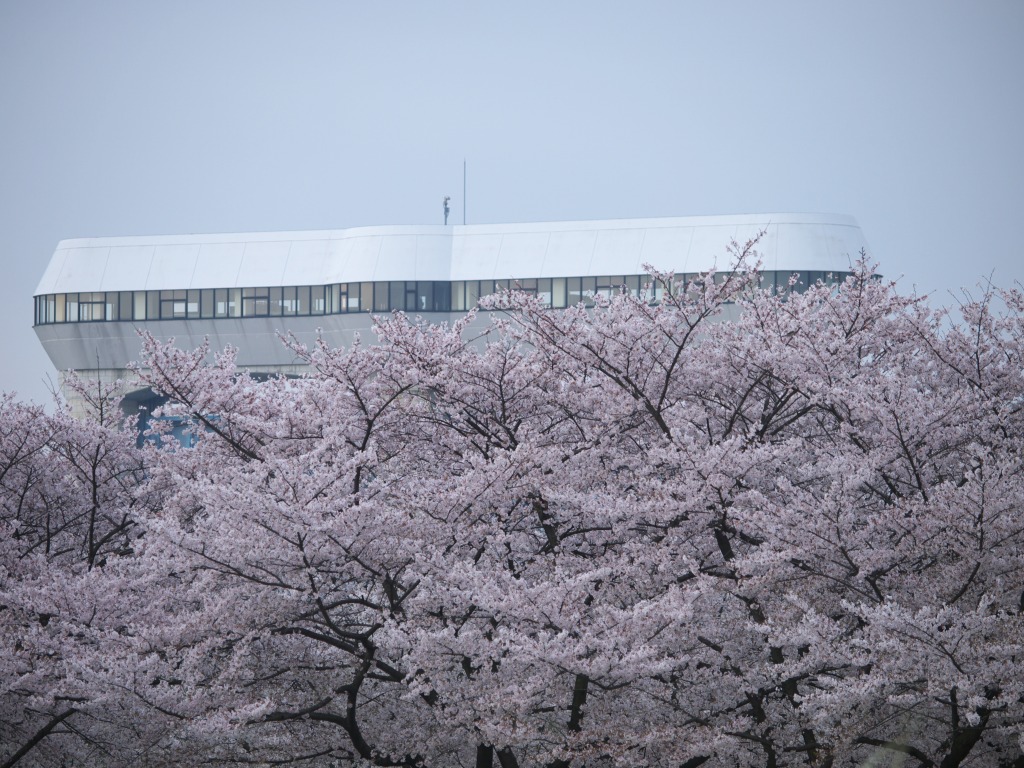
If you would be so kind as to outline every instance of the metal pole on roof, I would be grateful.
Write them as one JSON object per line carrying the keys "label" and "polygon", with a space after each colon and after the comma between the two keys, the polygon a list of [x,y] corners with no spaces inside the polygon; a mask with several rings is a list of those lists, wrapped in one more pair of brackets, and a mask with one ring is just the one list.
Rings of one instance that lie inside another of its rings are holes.
{"label": "metal pole on roof", "polygon": [[463,192],[463,224],[466,225],[466,161],[464,157]]}

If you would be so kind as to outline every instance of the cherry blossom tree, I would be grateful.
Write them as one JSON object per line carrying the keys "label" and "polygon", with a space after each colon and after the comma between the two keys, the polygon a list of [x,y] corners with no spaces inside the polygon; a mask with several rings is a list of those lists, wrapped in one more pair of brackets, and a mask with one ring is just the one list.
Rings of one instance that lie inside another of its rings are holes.
{"label": "cherry blossom tree", "polygon": [[[1024,299],[1019,292],[988,291],[954,322],[874,276],[864,260],[844,282],[760,291],[750,245],[735,248],[738,269],[687,283],[654,271],[658,295],[595,297],[595,307],[553,311],[516,290],[487,300],[492,328],[474,341],[474,315],[451,327],[431,327],[398,313],[377,322],[378,343],[341,349],[284,340],[311,373],[259,382],[237,368],[232,351],[180,350],[146,335],[139,377],[169,401],[163,413],[193,423],[195,447],[122,445],[126,483],[74,486],[61,504],[79,510],[85,488],[111,488],[99,550],[80,543],[73,559],[49,558],[101,620],[61,619],[83,636],[55,635],[46,691],[76,691],[83,744],[104,744],[105,758],[78,750],[78,763],[443,766],[851,766],[895,763],[937,766],[1024,766],[1024,467]],[[31,580],[10,572],[2,616],[22,610]],[[21,479],[17,456],[58,444],[43,435],[2,455]],[[35,606],[19,614],[15,636],[41,634]],[[20,731],[23,742],[64,712],[51,706]],[[45,421],[36,414],[3,435],[33,435]],[[53,466],[55,487],[76,476],[71,460]],[[28,480],[3,484],[8,506]],[[14,549],[3,560],[25,569],[24,549]]]}
{"label": "cherry blossom tree", "polygon": [[115,635],[130,621],[131,606],[126,591],[110,591],[105,568],[131,556],[139,532],[134,520],[140,501],[136,494],[144,475],[143,455],[137,450],[134,426],[125,424],[118,405],[121,389],[70,379],[88,412],[88,418],[74,419],[62,407],[50,415],[37,407],[19,405],[9,397],[0,402],[0,643],[0,765],[55,765],[78,760],[102,764],[125,756],[122,746],[135,743],[139,734],[128,717],[118,718],[109,691],[99,690],[93,668],[117,654]]}

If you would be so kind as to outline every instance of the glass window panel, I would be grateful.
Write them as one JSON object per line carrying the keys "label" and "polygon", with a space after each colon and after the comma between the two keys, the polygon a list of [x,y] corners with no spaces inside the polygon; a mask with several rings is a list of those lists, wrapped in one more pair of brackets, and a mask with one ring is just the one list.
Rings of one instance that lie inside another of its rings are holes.
{"label": "glass window panel", "polygon": [[166,319],[183,318],[186,314],[186,308],[187,292],[184,290],[164,290],[156,292],[159,298],[159,319]]}
{"label": "glass window panel", "polygon": [[418,281],[416,291],[417,297],[415,311],[434,311],[434,297],[433,282],[429,281]]}
{"label": "glass window panel", "polygon": [[597,290],[597,277],[585,277],[581,279],[581,296],[586,306],[593,306],[593,295]]}
{"label": "glass window panel", "polygon": [[552,278],[552,307],[563,308],[568,305],[567,294],[567,282],[565,278]]}
{"label": "glass window panel", "polygon": [[187,316],[190,318],[196,318],[200,317],[200,293],[198,289],[190,289],[187,293]]}
{"label": "glass window panel", "polygon": [[[270,315],[270,289],[266,288],[243,288],[241,291],[241,296],[242,306],[241,311],[243,317],[264,317]],[[280,310],[280,304],[278,303],[278,313]]]}
{"label": "glass window panel", "polygon": [[404,307],[405,311],[410,312],[418,311],[419,303],[418,305],[416,283],[411,281],[405,281],[405,302]]}
{"label": "glass window panel", "polygon": [[95,319],[103,319],[103,310],[106,303],[106,295],[101,293],[83,293],[78,295],[78,300],[79,306],[90,304],[93,306],[88,310],[87,314],[90,320]]}
{"label": "glass window panel", "polygon": [[200,293],[200,316],[203,318],[212,318],[214,315],[214,291],[211,289],[203,289]]}
{"label": "glass window panel", "polygon": [[126,291],[119,293],[119,320],[125,321],[133,319],[134,293]]}
{"label": "glass window panel", "polygon": [[241,316],[242,302],[241,289],[237,288],[229,289],[228,296],[228,315],[231,317],[237,317]]}
{"label": "glass window panel", "polygon": [[214,294],[214,316],[219,318],[228,316],[228,289],[215,289]]}
{"label": "glass window panel", "polygon": [[310,286],[299,286],[295,288],[297,305],[296,306],[296,314],[301,315],[310,315]]}
{"label": "glass window panel", "polygon": [[537,280],[537,294],[543,305],[550,308],[552,305],[552,280],[548,278]]}
{"label": "glass window panel", "polygon": [[322,286],[312,286],[310,289],[310,304],[309,308],[310,314],[317,315],[321,315],[325,314],[327,305],[326,303],[327,289]]}
{"label": "glass window panel", "polygon": [[473,309],[477,304],[481,295],[480,292],[480,281],[469,281],[465,283],[466,297],[466,309]]}
{"label": "glass window panel", "polygon": [[146,291],[146,318],[151,320],[160,319],[160,293],[157,291]]}
{"label": "glass window panel", "polygon": [[567,285],[567,298],[568,306],[576,306],[582,299],[582,295],[581,278],[577,277],[571,277],[566,279]]}
{"label": "glass window panel", "polygon": [[[106,316],[106,304],[104,300],[98,301],[79,301],[81,321],[103,321]],[[87,297],[91,298],[97,294],[86,294]]]}
{"label": "glass window panel", "polygon": [[466,311],[465,293],[465,283],[462,281],[453,281],[451,284],[451,305],[453,310],[458,311]]}
{"label": "glass window panel", "polygon": [[79,312],[78,293],[74,294],[68,293],[66,300],[66,316],[68,322],[79,322]]}
{"label": "glass window panel", "polygon": [[391,281],[389,288],[389,308],[396,309],[404,309],[405,303],[404,292],[405,294],[405,285],[403,281]]}
{"label": "glass window panel", "polygon": [[357,299],[355,310],[360,311],[371,311],[374,307],[374,287],[372,283],[367,282],[357,284],[355,283],[350,284],[350,307],[353,298]]}
{"label": "glass window panel", "polygon": [[451,285],[449,282],[435,281],[433,284],[433,290],[434,294],[433,298],[434,310],[444,312],[450,311],[451,305]]}
{"label": "glass window panel", "polygon": [[374,282],[373,299],[373,311],[387,311],[389,306],[390,293],[389,292],[389,284],[386,282]]}
{"label": "glass window panel", "polygon": [[274,291],[280,292],[281,298],[277,301],[281,307],[281,314],[295,314],[298,310],[299,306],[299,302],[296,296],[296,289],[292,286],[285,288],[270,288],[271,305],[272,304]]}
{"label": "glass window panel", "polygon": [[66,294],[55,294],[55,322],[66,322]]}
{"label": "glass window panel", "polygon": [[[274,287],[268,289],[268,310],[270,315],[275,316],[279,316],[285,312],[285,301],[282,287]],[[288,306],[291,310],[288,314],[294,314],[294,292]]]}

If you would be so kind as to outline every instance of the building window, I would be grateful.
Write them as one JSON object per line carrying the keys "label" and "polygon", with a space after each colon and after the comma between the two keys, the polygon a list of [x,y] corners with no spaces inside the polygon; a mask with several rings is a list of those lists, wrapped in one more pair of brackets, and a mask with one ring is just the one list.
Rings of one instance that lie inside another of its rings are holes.
{"label": "building window", "polygon": [[[405,311],[410,313],[464,311],[475,308],[481,297],[512,289],[536,295],[544,307],[565,308],[583,302],[585,306],[593,306],[596,294],[609,298],[624,290],[634,297],[644,292],[652,305],[663,300],[665,285],[647,275],[611,275],[607,276],[453,281],[387,281],[298,286],[47,294],[35,297],[35,324],[76,322],[161,320],[168,319],[313,316],[332,313]],[[787,288],[791,274],[799,279],[793,290],[800,293],[819,280],[831,284],[843,281],[848,273],[764,271],[761,286]],[[678,283],[697,290],[701,289],[699,273],[678,273]],[[732,272],[717,272],[715,283],[726,281]]]}
{"label": "building window", "polygon": [[85,322],[100,321],[108,319],[108,307],[105,293],[99,292],[92,293],[83,293],[79,294],[79,321]]}
{"label": "building window", "polygon": [[242,312],[242,317],[264,317],[269,315],[270,311],[270,295],[269,288],[241,288]]}

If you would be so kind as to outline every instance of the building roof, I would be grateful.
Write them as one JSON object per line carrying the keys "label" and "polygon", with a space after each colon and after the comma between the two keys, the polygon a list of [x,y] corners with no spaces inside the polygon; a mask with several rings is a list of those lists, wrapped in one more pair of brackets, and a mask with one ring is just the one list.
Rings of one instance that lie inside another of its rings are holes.
{"label": "building roof", "polygon": [[733,240],[742,243],[764,231],[757,248],[765,270],[802,270],[845,271],[867,244],[855,219],[838,214],[766,214],[455,226],[380,226],[318,231],[94,238],[60,241],[35,295],[77,292],[215,288],[257,286],[317,285],[351,282],[403,280],[468,280],[642,274],[646,263],[665,271],[690,272],[729,268],[728,244]]}

